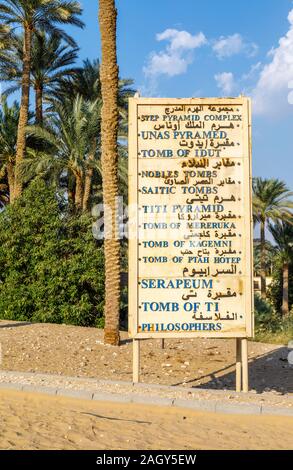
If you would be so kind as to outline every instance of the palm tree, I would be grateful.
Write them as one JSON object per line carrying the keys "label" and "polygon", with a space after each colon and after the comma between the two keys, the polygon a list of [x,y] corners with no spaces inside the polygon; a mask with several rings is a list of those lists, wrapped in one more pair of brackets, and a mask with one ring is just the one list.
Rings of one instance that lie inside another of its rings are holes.
{"label": "palm tree", "polygon": [[1,50],[5,49],[7,41],[7,39],[9,40],[10,27],[6,25],[0,24],[0,50]]}
{"label": "palm tree", "polygon": [[0,186],[0,209],[3,209],[5,205],[6,205],[9,200],[9,196],[7,191],[7,187],[6,185],[1,183]]}
{"label": "palm tree", "polygon": [[100,171],[100,154],[101,132],[101,121],[100,117],[102,104],[100,99],[97,99],[96,102],[90,101],[88,110],[87,119],[89,124],[87,130],[89,142],[89,151],[86,157],[86,166],[84,184],[84,189],[82,205],[83,212],[86,212],[88,209],[92,187],[92,183],[94,172],[94,170]]}
{"label": "palm tree", "polygon": [[95,122],[95,125],[90,124],[89,128],[94,130],[93,135],[88,135],[90,143],[90,150],[87,156],[87,167],[85,173],[83,197],[82,208],[85,213],[88,209],[92,186],[92,181],[95,169],[100,171],[100,166],[97,160],[100,154],[100,131],[101,109],[100,69],[98,60],[91,61],[87,58],[83,63],[83,67],[75,68],[73,75],[62,77],[53,93],[49,94],[48,99],[52,105],[49,109],[53,112],[58,100],[62,104],[78,96],[82,97],[86,101],[91,104],[92,114],[87,116],[87,120]]}
{"label": "palm tree", "polygon": [[5,64],[5,66],[8,60],[9,62],[9,57],[8,52],[10,51],[11,45],[12,35],[10,27],[6,25],[2,24],[0,24],[0,61],[1,65]]}
{"label": "palm tree", "polygon": [[17,136],[17,130],[20,110],[18,102],[14,102],[11,107],[8,106],[7,101],[3,98],[0,110],[0,155],[1,171],[6,172],[7,176],[9,198],[10,202],[13,202],[14,196],[14,172],[16,148]]}
{"label": "palm tree", "polygon": [[73,95],[75,96],[79,94],[87,101],[93,101],[101,98],[100,68],[100,64],[98,59],[91,61],[87,59],[83,61],[83,66],[76,69],[74,75],[68,79],[66,78],[60,82],[60,87],[57,92],[57,96],[59,96],[59,99],[66,98]]}
{"label": "palm tree", "polygon": [[5,26],[14,28],[21,27],[24,39],[23,44],[23,54],[21,96],[20,114],[18,128],[15,176],[15,181],[14,194],[15,198],[20,196],[22,191],[21,179],[18,168],[24,157],[26,144],[26,128],[28,121],[29,105],[30,83],[32,36],[38,31],[46,31],[64,38],[72,43],[72,39],[56,25],[65,24],[72,24],[83,28],[83,23],[78,17],[81,13],[81,8],[78,2],[69,0],[4,0],[0,2],[0,22]]}
{"label": "palm tree", "polygon": [[118,71],[116,47],[116,28],[117,12],[115,6],[115,0],[99,0],[99,19],[102,57],[100,70],[102,99],[103,104],[101,114],[101,139],[103,190],[103,194],[105,225],[105,238],[104,242],[105,262],[105,321],[104,340],[106,344],[118,345],[120,340],[119,329],[120,303],[120,245],[117,207],[118,187],[118,150],[117,141],[119,120],[118,103]]}
{"label": "palm tree", "polygon": [[[43,127],[36,125],[27,127],[28,144],[26,152],[26,156],[21,165],[21,173],[24,184],[38,176],[43,176],[52,180],[62,187],[66,189],[72,206],[80,205],[80,193],[82,193],[82,211],[87,211],[92,188],[94,185],[96,201],[101,201],[101,170],[100,147],[100,117],[101,101],[89,102],[77,94],[76,98],[51,101],[50,114]],[[127,159],[124,153],[124,147],[119,144],[119,174],[120,188],[124,195],[127,185]],[[80,182],[76,192],[76,180]],[[73,165],[73,159],[80,164]],[[81,171],[76,172],[77,165]]]}
{"label": "palm tree", "polygon": [[274,225],[269,223],[269,229],[272,234],[277,245],[277,256],[279,260],[282,264],[283,274],[283,285],[282,308],[282,312],[283,316],[288,316],[289,312],[289,264],[292,259],[293,253],[293,225],[283,221],[277,221]]}
{"label": "palm tree", "polygon": [[[269,240],[265,240],[265,267],[266,273],[270,273],[271,274],[273,267],[275,257],[276,253],[276,249],[273,245]],[[260,239],[254,239],[253,243],[254,245],[254,271],[256,276],[258,276],[260,271],[261,263],[262,246],[261,243]]]}
{"label": "palm tree", "polygon": [[[31,83],[34,89],[35,93],[36,122],[41,125],[43,121],[43,101],[56,90],[60,81],[66,77],[70,77],[77,70],[71,66],[77,58],[78,47],[73,48],[63,43],[60,37],[46,33],[42,31],[33,36],[32,43],[31,66]],[[17,37],[14,41],[14,48],[11,63],[2,69],[0,73],[0,77],[1,81],[14,82],[16,83],[5,90],[5,95],[9,95],[21,88],[22,76],[23,50],[23,37]]]}
{"label": "palm tree", "polygon": [[38,175],[49,175],[55,174],[59,181],[66,172],[69,185],[68,191],[74,196],[74,204],[77,210],[82,210],[84,191],[84,176],[88,168],[88,164],[89,160],[88,155],[98,150],[91,147],[91,137],[97,132],[98,122],[93,119],[96,103],[88,103],[84,101],[82,97],[78,95],[73,102],[68,100],[62,103],[57,100],[54,104],[54,112],[50,115],[49,124],[43,127],[37,126],[28,126],[27,131],[28,135],[46,144],[46,151],[28,149],[28,155],[23,161],[21,167],[22,178],[26,181]]}
{"label": "palm tree", "polygon": [[0,211],[2,210],[9,201],[9,191],[7,181],[6,169],[5,166],[0,166]]}
{"label": "palm tree", "polygon": [[[61,103],[65,99],[72,99],[73,96],[81,95],[87,101],[91,103],[95,101],[98,105],[94,108],[96,113],[92,118],[98,122],[97,132],[91,138],[91,151],[88,156],[88,160],[87,170],[85,176],[83,206],[83,211],[89,210],[89,205],[95,180],[100,184],[100,156],[101,134],[100,128],[101,116],[101,105],[102,99],[101,95],[100,66],[99,60],[91,61],[87,58],[83,63],[82,67],[76,69],[73,75],[60,81],[57,88],[54,93],[54,100],[58,99]],[[124,142],[127,137],[128,101],[129,97],[134,95],[135,91],[131,86],[134,82],[130,79],[120,79],[118,93],[119,123],[118,145],[119,161],[119,177],[124,189],[126,155]],[[98,195],[96,190],[95,196]]]}
{"label": "palm tree", "polygon": [[254,220],[260,224],[260,242],[261,246],[260,265],[261,289],[261,294],[262,298],[266,299],[266,280],[265,257],[266,259],[265,237],[266,223],[271,221],[275,222],[280,220],[292,222],[292,213],[289,209],[293,208],[293,202],[289,199],[293,196],[293,192],[290,192],[285,183],[277,179],[271,179],[253,178],[253,210]]}
{"label": "palm tree", "polygon": [[[91,61],[87,59],[83,61],[83,66],[75,69],[74,73],[69,77],[59,81],[59,86],[54,92],[54,99],[58,98],[62,101],[65,98],[72,98],[72,96],[81,95],[86,101],[93,101],[101,99],[100,63],[98,59]],[[128,98],[134,95],[135,91],[132,87],[133,83],[133,79],[119,79],[118,88],[118,104],[120,121],[125,119],[128,109]]]}

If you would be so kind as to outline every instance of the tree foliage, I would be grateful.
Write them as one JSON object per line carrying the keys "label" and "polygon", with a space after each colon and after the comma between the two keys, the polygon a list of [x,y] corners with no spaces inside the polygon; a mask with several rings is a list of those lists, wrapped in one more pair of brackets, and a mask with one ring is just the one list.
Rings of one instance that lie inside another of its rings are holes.
{"label": "tree foliage", "polygon": [[67,323],[86,326],[100,326],[103,321],[102,317],[104,294],[103,257],[102,247],[97,246],[91,232],[91,221],[88,216],[71,216],[66,209],[66,202],[61,194],[57,193],[43,181],[39,179],[31,183],[24,193],[22,197],[0,214],[0,261],[1,265],[0,280],[0,307],[1,317],[7,319]]}
{"label": "tree foliage", "polygon": [[[268,299],[273,306],[276,311],[279,312],[281,311],[283,291],[283,264],[281,259],[276,259],[274,265],[272,276],[272,281],[268,289]],[[293,306],[293,288],[292,290],[293,282],[293,259],[291,259],[289,263],[289,286],[291,287],[289,290],[289,307],[292,308]]]}

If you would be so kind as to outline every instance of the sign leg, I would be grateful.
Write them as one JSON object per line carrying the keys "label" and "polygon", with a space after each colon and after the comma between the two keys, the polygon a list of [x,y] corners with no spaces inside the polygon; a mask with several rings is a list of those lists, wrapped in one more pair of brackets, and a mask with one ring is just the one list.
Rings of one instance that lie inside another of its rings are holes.
{"label": "sign leg", "polygon": [[242,338],[241,341],[241,347],[242,353],[241,351],[242,359],[242,391],[244,392],[248,392],[248,342],[247,338]]}
{"label": "sign leg", "polygon": [[165,340],[163,337],[161,340],[161,349],[165,349]]}
{"label": "sign leg", "polygon": [[241,340],[240,338],[236,338],[236,392],[241,392],[242,380],[242,367],[241,348]]}
{"label": "sign leg", "polygon": [[140,341],[137,339],[133,339],[133,381],[134,383],[138,383],[140,378]]}

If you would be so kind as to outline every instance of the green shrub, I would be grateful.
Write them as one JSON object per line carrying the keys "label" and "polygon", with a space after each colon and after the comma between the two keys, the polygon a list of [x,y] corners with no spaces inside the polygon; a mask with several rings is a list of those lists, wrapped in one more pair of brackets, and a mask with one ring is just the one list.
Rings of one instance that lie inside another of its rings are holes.
{"label": "green shrub", "polygon": [[255,295],[255,307],[254,311],[255,317],[255,336],[256,340],[260,341],[286,344],[291,339],[293,339],[293,317],[292,313],[288,318],[283,318],[280,313],[276,312],[273,306],[267,301],[263,299],[258,295]]}
{"label": "green shrub", "polygon": [[[281,311],[282,300],[283,292],[283,274],[282,263],[275,261],[274,266],[272,277],[272,281],[268,289],[267,296],[276,311]],[[293,306],[293,289],[290,287],[293,286],[293,264],[291,261],[289,264],[289,309]]]}
{"label": "green shrub", "polygon": [[274,330],[273,329],[277,328],[277,325],[280,320],[276,314],[275,311],[270,303],[263,299],[258,295],[256,294],[254,298],[254,304],[255,326],[258,329]]}
{"label": "green shrub", "polygon": [[4,319],[64,323],[87,326],[103,326],[104,278],[104,264],[102,248],[98,246],[92,235],[91,220],[88,216],[72,216],[67,211],[64,199],[51,188],[47,188],[45,181],[37,180],[30,184],[21,198],[0,214],[0,317]]}

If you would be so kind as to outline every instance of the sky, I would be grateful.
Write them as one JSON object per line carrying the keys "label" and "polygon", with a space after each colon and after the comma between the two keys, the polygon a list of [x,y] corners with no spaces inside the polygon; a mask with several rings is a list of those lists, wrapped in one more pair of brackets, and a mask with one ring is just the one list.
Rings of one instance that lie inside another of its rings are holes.
{"label": "sky", "polygon": [[[237,96],[242,93],[253,98],[253,176],[282,178],[293,190],[293,144],[293,0],[259,0],[255,1],[237,0],[206,0],[202,2],[194,0],[116,0],[118,12],[117,36],[118,60],[121,78],[131,78],[142,96],[167,97],[196,97]],[[83,17],[86,27],[83,31],[71,29],[81,48],[80,59],[100,57],[100,42],[97,18],[97,2],[93,0],[81,0],[84,10]]]}
{"label": "sky", "polygon": [[[284,179],[293,191],[292,151],[293,127],[293,0],[259,0],[255,1],[239,0],[179,0],[116,0],[118,12],[117,41],[120,77],[133,79],[135,88],[139,90],[141,96],[168,97],[206,97],[237,96],[242,93],[253,98],[253,176],[272,177]],[[100,41],[97,17],[98,0],[79,0],[84,9],[83,20],[86,25],[85,29],[67,28],[75,38],[81,48],[79,60],[100,58]]]}
{"label": "sky", "polygon": [[[117,35],[118,60],[121,78],[131,78],[142,96],[173,97],[196,97],[237,96],[242,93],[253,98],[253,176],[282,178],[293,190],[293,144],[293,4],[292,0],[259,0],[255,1],[237,0],[206,0],[202,2],[194,0],[117,0],[118,18]],[[85,31],[72,31],[81,48],[81,58],[100,58],[100,42],[97,18],[97,2],[93,0],[83,0]]]}

